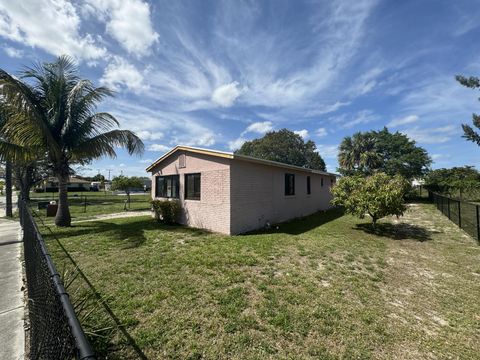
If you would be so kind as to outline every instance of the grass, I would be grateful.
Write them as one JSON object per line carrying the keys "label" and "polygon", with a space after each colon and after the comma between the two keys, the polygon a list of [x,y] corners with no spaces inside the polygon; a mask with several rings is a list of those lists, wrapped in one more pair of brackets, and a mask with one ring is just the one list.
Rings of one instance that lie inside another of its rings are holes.
{"label": "grass", "polygon": [[[81,223],[69,229],[42,228],[50,251],[57,266],[64,275],[81,320],[101,357],[112,359],[146,358],[153,359],[383,359],[476,358],[480,350],[480,247],[445,218],[431,204],[413,204],[404,218],[383,220],[375,231],[358,220],[334,210],[284,224],[271,232],[261,232],[232,237],[176,226],[159,225],[146,216]],[[94,291],[76,274],[60,245],[64,247],[91,283]]]}
{"label": "grass", "polygon": [[[72,221],[89,219],[99,215],[124,212],[125,201],[128,197],[124,194],[117,195],[110,192],[69,192],[69,202]],[[128,211],[150,210],[150,193],[130,195],[130,203]],[[38,202],[43,201],[58,201],[58,193],[31,193],[31,205],[33,209],[37,209]],[[36,210],[43,220],[53,222],[53,218],[46,218],[46,209]]]}

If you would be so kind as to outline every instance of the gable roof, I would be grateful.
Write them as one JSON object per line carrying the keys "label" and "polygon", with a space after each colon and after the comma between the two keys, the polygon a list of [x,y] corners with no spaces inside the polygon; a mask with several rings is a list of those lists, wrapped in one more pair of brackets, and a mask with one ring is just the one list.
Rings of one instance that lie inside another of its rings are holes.
{"label": "gable roof", "polygon": [[155,167],[171,155],[178,151],[183,151],[207,155],[215,157],[224,158],[235,160],[239,160],[244,161],[266,165],[284,168],[299,171],[332,176],[338,176],[337,174],[316,170],[306,168],[274,161],[266,160],[244,155],[235,154],[231,152],[227,152],[194,147],[189,146],[177,145],[158,159],[145,170],[148,172],[150,171]]}

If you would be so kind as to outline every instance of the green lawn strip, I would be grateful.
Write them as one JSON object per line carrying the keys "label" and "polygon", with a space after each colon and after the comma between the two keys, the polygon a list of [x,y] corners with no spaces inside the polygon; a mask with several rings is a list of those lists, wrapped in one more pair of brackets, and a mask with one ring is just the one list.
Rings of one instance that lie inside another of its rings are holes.
{"label": "green lawn strip", "polygon": [[[72,218],[72,221],[93,218],[97,215],[125,212],[124,208],[127,197],[123,195],[116,195],[108,194],[106,195],[102,192],[80,192],[78,193],[69,193],[69,206]],[[145,194],[135,195],[130,196],[130,204],[127,205],[128,211],[136,211],[149,210],[151,207],[150,202],[151,198],[149,193]],[[39,216],[46,221],[53,222],[53,218],[47,218],[45,209],[37,210],[37,205],[39,201],[46,201],[57,200],[56,193],[53,199],[51,194],[33,193],[30,202],[32,209],[36,210]]]}
{"label": "green lawn strip", "polygon": [[[68,229],[52,229],[144,353],[150,358],[229,358],[233,359],[286,358],[409,358],[403,347],[408,346],[412,355],[438,354],[454,356],[458,350],[465,357],[478,353],[479,344],[473,340],[477,336],[479,306],[472,291],[479,289],[472,280],[477,276],[469,273],[479,272],[478,249],[455,228],[447,236],[444,229],[430,233],[431,239],[423,242],[409,239],[398,240],[369,233],[356,226],[358,220],[334,210],[288,223],[269,233],[262,232],[230,237],[187,228],[158,225],[149,216],[82,223]],[[136,354],[126,340],[115,331],[108,329],[92,339],[102,355],[109,353],[109,358],[135,358]],[[434,311],[441,323],[444,316],[450,324],[430,333],[414,321],[419,309]],[[112,324],[98,308],[82,321],[90,330],[108,328]],[[44,227],[43,232],[55,262],[67,268],[69,264],[50,233]],[[431,284],[413,275],[417,270],[438,271],[437,267],[454,278],[443,276]],[[76,295],[86,290],[77,277],[71,285]],[[413,288],[417,296],[401,295],[405,286]],[[469,308],[460,313],[454,299],[458,299]],[[431,211],[431,206],[422,204],[416,211]],[[444,218],[435,216],[435,221],[446,227]],[[441,253],[449,261],[457,261],[445,266]],[[403,303],[401,308],[392,304],[397,300]],[[391,262],[392,255],[401,260]],[[432,253],[439,261],[430,259]],[[421,263],[422,256],[429,260]]]}

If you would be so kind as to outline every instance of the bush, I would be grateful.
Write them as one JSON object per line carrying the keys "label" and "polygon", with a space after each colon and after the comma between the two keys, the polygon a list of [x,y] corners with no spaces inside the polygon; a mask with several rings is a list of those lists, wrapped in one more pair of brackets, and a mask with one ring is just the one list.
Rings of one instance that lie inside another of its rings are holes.
{"label": "bush", "polygon": [[346,212],[363,219],[366,215],[370,215],[374,228],[378,219],[391,215],[402,216],[406,208],[404,202],[404,198],[409,186],[408,182],[401,176],[390,177],[384,173],[376,173],[370,177],[351,176],[343,177],[332,190],[334,198],[331,204],[336,205],[344,206]]}
{"label": "bush", "polygon": [[168,224],[172,224],[177,223],[178,218],[180,214],[180,209],[181,209],[179,201],[159,200],[153,200],[151,202],[153,210],[155,214],[155,219],[159,222],[163,222]]}

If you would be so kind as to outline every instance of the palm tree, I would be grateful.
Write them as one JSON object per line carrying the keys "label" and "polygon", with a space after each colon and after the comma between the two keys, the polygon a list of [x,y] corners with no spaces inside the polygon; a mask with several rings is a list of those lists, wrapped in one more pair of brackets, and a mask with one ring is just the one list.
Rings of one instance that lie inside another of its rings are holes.
{"label": "palm tree", "polygon": [[[105,87],[94,87],[91,81],[80,78],[74,61],[69,56],[60,56],[55,62],[39,64],[21,71],[19,80],[0,68],[0,87],[9,111],[9,115],[3,129],[7,138],[17,146],[42,149],[47,155],[49,167],[59,184],[59,205],[55,220],[56,226],[70,226],[71,218],[68,203],[67,182],[73,173],[72,164],[85,164],[94,159],[104,156],[116,157],[115,147],[125,147],[130,154],[142,154],[145,144],[130,130],[111,129],[120,125],[111,114],[103,112],[95,112],[98,103],[106,97],[112,96],[112,91]],[[8,151],[9,147],[5,145],[3,150]],[[24,79],[31,81],[28,84]]]}
{"label": "palm tree", "polygon": [[372,174],[382,163],[382,158],[377,149],[376,140],[374,135],[370,133],[365,133],[357,132],[351,137],[345,137],[339,147],[339,152],[338,157],[340,168],[340,172],[345,175],[361,174],[366,175]]}

